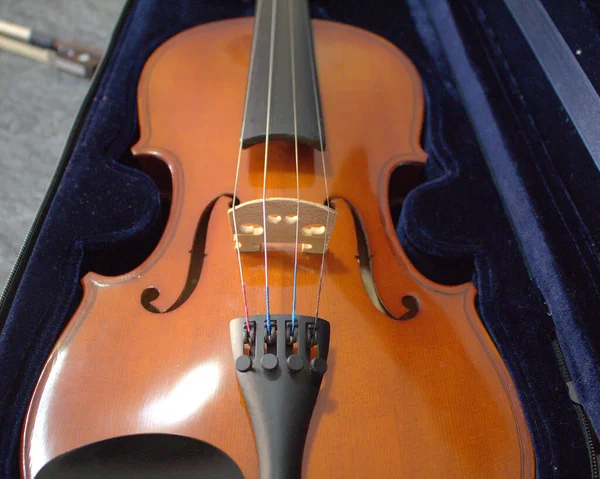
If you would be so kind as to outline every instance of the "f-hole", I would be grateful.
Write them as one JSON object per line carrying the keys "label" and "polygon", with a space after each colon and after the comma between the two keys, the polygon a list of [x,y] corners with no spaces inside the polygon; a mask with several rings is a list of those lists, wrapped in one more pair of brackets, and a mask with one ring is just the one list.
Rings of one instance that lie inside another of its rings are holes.
{"label": "f-hole", "polygon": [[[233,199],[233,195],[229,194],[223,194],[216,197],[206,206],[199,219],[196,229],[187,278],[183,289],[176,301],[170,307],[163,311],[160,310],[152,304],[160,295],[160,291],[153,287],[147,288],[142,292],[141,299],[142,306],[149,312],[160,314],[170,312],[178,308],[187,301],[195,289],[198,283],[206,254],[205,250],[208,226],[211,214],[215,205],[220,198],[225,197]],[[235,204],[239,205],[239,199],[236,199]]]}
{"label": "f-hole", "polygon": [[402,316],[396,316],[391,313],[380,299],[373,276],[372,268],[371,255],[363,222],[359,212],[351,202],[340,196],[330,197],[330,200],[342,200],[347,204],[351,212],[354,222],[357,244],[358,253],[356,257],[359,263],[361,277],[365,290],[373,304],[378,310],[392,319],[397,320],[406,320],[411,319],[417,315],[419,311],[419,304],[416,298],[410,295],[403,296],[402,303],[407,310]]}

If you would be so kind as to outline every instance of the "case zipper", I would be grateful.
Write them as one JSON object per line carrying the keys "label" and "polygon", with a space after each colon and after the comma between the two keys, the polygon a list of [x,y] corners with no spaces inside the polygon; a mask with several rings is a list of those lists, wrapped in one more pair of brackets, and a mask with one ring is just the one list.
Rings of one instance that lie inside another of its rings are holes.
{"label": "case zipper", "polygon": [[591,479],[600,479],[599,462],[598,454],[600,453],[599,442],[592,427],[591,422],[586,413],[578,397],[563,354],[558,341],[556,335],[552,334],[551,340],[553,349],[558,363],[560,373],[567,389],[570,398],[586,443],[590,463]]}
{"label": "case zipper", "polygon": [[92,83],[86,95],[83,103],[75,119],[74,125],[68,137],[64,151],[55,170],[47,191],[35,215],[31,226],[21,247],[14,266],[0,297],[0,334],[3,330],[8,316],[9,304],[14,297],[23,275],[27,263],[39,234],[45,218],[66,169],[68,162],[71,157],[86,118],[111,55],[115,46],[116,40],[120,35],[127,18],[131,11],[135,0],[128,0],[118,20],[103,58],[93,78]]}

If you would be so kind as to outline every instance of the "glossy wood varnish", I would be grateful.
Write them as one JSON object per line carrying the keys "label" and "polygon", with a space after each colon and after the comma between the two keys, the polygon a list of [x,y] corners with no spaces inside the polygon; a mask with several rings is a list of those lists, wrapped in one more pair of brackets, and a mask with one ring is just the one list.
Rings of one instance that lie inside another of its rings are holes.
{"label": "glossy wood varnish", "polygon": [[[413,66],[396,47],[369,33],[340,24],[314,22],[316,52],[328,147],[325,156],[330,196],[344,196],[360,213],[371,251],[373,279],[381,300],[393,315],[403,315],[402,296],[413,295],[421,306],[415,318],[400,322],[378,311],[364,289],[357,260],[357,239],[353,220],[346,202],[336,201],[338,216],[326,260],[320,316],[331,323],[329,370],[325,376],[306,442],[303,476],[311,478],[439,477],[506,478],[534,476],[533,450],[520,405],[505,366],[475,312],[473,285],[446,287],[429,282],[410,265],[397,240],[388,209],[388,182],[393,169],[400,163],[423,163],[427,158],[418,143],[423,115],[421,82]],[[237,260],[227,218],[228,198],[218,199],[209,222],[204,265],[196,288],[184,305],[161,315],[143,309],[139,300],[144,289],[155,286],[161,293],[153,305],[164,311],[177,299],[185,284],[198,219],[211,199],[233,190],[253,22],[245,18],[200,26],[174,37],[155,52],[144,69],[139,88],[141,138],[132,151],[141,158],[154,157],[166,162],[172,174],[173,200],[169,221],[162,239],[153,254],[135,270],[118,278],[89,273],[84,279],[85,297],[58,341],[37,384],[24,427],[22,470],[25,478],[33,477],[45,463],[58,455],[91,442],[127,434],[159,432],[187,435],[212,443],[234,459],[248,479],[258,477],[258,464],[251,426],[236,379],[229,337],[229,320],[243,315]],[[291,313],[294,251],[272,249],[268,255],[272,313]],[[267,197],[296,197],[294,150],[290,143],[270,143]],[[298,271],[298,314],[314,315],[321,256],[301,253]],[[262,197],[264,145],[243,152],[238,195],[242,202]],[[321,203],[326,199],[320,153],[301,148],[300,198]],[[247,253],[242,256],[251,314],[265,314],[263,253]]]}

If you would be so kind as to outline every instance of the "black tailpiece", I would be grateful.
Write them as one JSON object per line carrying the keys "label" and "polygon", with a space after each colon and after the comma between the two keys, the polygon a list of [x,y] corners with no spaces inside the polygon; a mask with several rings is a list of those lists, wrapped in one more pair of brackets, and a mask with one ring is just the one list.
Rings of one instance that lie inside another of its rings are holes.
{"label": "black tailpiece", "polygon": [[291,329],[291,315],[271,315],[271,330],[267,332],[266,315],[250,317],[251,331],[249,335],[244,318],[237,318],[230,322],[232,348],[237,375],[252,422],[258,454],[261,479],[300,479],[306,437],[311,417],[317,398],[323,376],[327,369],[330,327],[327,321],[306,316],[297,316],[293,333]]}

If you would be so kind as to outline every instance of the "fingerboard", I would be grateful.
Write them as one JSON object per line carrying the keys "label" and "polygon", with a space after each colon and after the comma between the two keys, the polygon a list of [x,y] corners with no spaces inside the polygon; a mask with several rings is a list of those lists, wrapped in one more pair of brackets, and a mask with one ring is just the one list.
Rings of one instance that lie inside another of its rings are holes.
{"label": "fingerboard", "polygon": [[[325,148],[325,141],[311,26],[309,9],[307,0],[257,0],[252,48],[244,114],[243,147],[246,148],[266,141],[268,120],[269,140],[294,140],[296,131],[299,143],[318,149]],[[294,88],[296,107],[294,116]],[[269,109],[269,84],[271,88]],[[318,133],[321,125],[321,139]]]}

